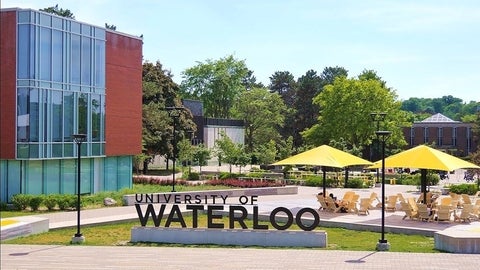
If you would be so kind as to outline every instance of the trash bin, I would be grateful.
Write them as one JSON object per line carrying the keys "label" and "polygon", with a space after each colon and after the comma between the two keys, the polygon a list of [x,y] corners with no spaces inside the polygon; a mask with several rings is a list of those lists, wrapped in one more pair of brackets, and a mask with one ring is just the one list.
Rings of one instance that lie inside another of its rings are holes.
{"label": "trash bin", "polygon": [[390,180],[390,185],[395,185],[396,184],[396,180],[397,179],[393,178],[391,179]]}

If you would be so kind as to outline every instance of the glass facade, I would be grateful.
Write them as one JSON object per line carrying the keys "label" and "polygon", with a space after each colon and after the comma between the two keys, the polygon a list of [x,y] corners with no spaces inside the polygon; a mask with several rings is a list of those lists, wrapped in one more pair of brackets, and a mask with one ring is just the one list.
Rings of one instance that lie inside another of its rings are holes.
{"label": "glass facade", "polygon": [[72,142],[72,134],[83,133],[88,135],[84,156],[105,156],[105,38],[106,34],[104,29],[62,18],[30,10],[18,10],[17,89],[17,159],[36,159],[67,158],[76,157],[76,152]]}
{"label": "glass facade", "polygon": [[16,159],[0,161],[0,202],[10,202],[13,195],[21,193],[28,194],[48,194],[52,193],[69,194],[77,194],[77,145],[73,142],[72,135],[78,133],[87,134],[87,141],[81,145],[81,194],[132,188],[132,156],[105,156],[106,72],[106,34],[105,29],[32,10],[17,9],[17,17],[16,114]]}

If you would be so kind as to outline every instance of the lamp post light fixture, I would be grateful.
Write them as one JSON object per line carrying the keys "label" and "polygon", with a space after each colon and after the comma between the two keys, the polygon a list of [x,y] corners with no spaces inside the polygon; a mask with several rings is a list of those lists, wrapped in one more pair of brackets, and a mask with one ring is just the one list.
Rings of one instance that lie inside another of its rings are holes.
{"label": "lamp post light fixture", "polygon": [[85,134],[73,134],[72,136],[74,141],[77,145],[77,201],[76,205],[77,211],[77,232],[72,239],[72,243],[82,243],[85,241],[85,237],[81,234],[80,229],[80,217],[81,199],[80,201],[81,187],[81,144],[86,141],[87,135]]}
{"label": "lamp post light fixture", "polygon": [[391,131],[376,131],[376,134],[379,140],[381,140],[382,144],[382,184],[381,182],[382,190],[381,189],[382,197],[382,211],[381,222],[382,220],[381,227],[381,238],[377,244],[377,250],[382,251],[388,251],[390,247],[390,245],[385,238],[385,143],[391,133]]}
{"label": "lamp post light fixture", "polygon": [[[380,122],[382,122],[385,120],[386,114],[387,113],[381,112],[379,113],[370,113],[370,118],[371,116],[372,121],[376,123],[376,131],[380,131]],[[378,144],[378,140],[377,140],[375,145],[376,145],[375,149],[375,153],[373,154],[374,158],[373,159],[376,159],[379,145]],[[376,181],[378,184],[379,180],[379,171],[380,170],[376,169]],[[371,160],[373,161],[375,160]]]}
{"label": "lamp post light fixture", "polygon": [[184,107],[179,107],[173,106],[175,107],[166,107],[165,110],[167,110],[168,114],[173,120],[173,175],[172,188],[172,192],[177,192],[175,191],[176,171],[176,161],[177,151],[176,130],[176,122],[178,117],[179,119],[181,112],[181,111],[185,109]]}

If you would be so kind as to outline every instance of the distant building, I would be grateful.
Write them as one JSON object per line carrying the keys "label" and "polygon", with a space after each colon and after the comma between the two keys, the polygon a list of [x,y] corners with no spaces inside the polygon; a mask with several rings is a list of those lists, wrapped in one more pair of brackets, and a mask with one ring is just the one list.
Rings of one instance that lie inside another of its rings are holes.
{"label": "distant building", "polygon": [[197,132],[193,136],[192,142],[195,144],[203,143],[206,147],[212,149],[215,145],[215,140],[220,139],[220,135],[223,131],[235,144],[244,144],[245,130],[243,120],[228,119],[212,118],[204,117],[203,112],[203,104],[201,101],[189,100],[183,100],[183,105],[192,112],[195,124],[197,125]]}
{"label": "distant building", "polygon": [[473,141],[472,124],[455,121],[439,113],[438,113],[422,121],[414,122],[412,126],[402,129],[409,148],[424,144],[434,144],[436,149],[442,150],[455,156],[462,157],[469,155],[471,153],[476,151],[478,145]]}
{"label": "distant building", "polygon": [[102,191],[111,191],[132,187],[132,156],[141,153],[142,127],[142,50],[143,42],[141,38],[36,10],[12,8],[0,11],[0,187],[0,201],[10,201],[12,196],[19,193],[32,194],[76,194],[76,166],[77,148],[72,138],[73,134],[82,133],[87,135],[87,141],[82,144],[81,188],[80,193],[94,193]]}

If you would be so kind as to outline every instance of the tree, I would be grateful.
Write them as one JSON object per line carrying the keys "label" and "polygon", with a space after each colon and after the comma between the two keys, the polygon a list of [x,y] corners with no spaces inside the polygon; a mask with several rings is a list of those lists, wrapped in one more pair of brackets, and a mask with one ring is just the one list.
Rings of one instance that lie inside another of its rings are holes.
{"label": "tree", "polygon": [[372,122],[370,115],[373,112],[386,112],[387,116],[385,120],[382,124],[381,129],[389,130],[393,132],[388,141],[389,144],[399,148],[406,144],[401,128],[410,125],[406,120],[407,114],[400,110],[401,102],[396,101],[397,96],[394,92],[383,87],[380,81],[373,79],[363,80],[340,77],[335,80],[334,85],[327,85],[321,93],[315,97],[314,102],[321,108],[319,114],[318,122],[302,134],[307,142],[316,145],[327,144],[332,140],[339,140],[343,139],[348,145],[349,149],[362,147],[370,145],[375,136],[376,127]]}
{"label": "tree", "polygon": [[266,88],[253,88],[252,90],[244,92],[241,94],[232,111],[235,118],[243,120],[245,125],[245,139],[246,151],[249,153],[253,153],[258,146],[267,144],[271,140],[280,141],[281,137],[278,130],[284,125],[284,118],[283,114],[287,111],[287,109],[279,95],[275,93],[270,93]]}
{"label": "tree", "polygon": [[249,70],[248,69],[247,75],[242,79],[242,83],[244,87],[246,90],[250,90],[253,88],[262,88],[266,87],[260,82],[258,82],[257,83],[256,78],[253,74],[253,71]]}
{"label": "tree", "polygon": [[189,172],[191,172],[191,163],[193,159],[194,151],[194,149],[191,143],[191,140],[184,138],[182,140],[178,142],[177,147],[178,145],[178,160],[181,162],[182,166],[185,164],[189,167]]}
{"label": "tree", "polygon": [[[149,156],[162,155],[168,158],[173,157],[173,146],[171,142],[173,134],[173,120],[168,114],[164,107],[171,106],[181,106],[181,100],[177,97],[176,92],[179,86],[173,82],[171,72],[163,70],[162,66],[158,60],[155,65],[146,61],[143,65],[143,87],[142,116],[143,122],[142,135],[145,145],[144,153]],[[196,127],[192,119],[193,117],[190,112],[186,110],[182,112],[177,120],[176,137],[177,142],[184,137],[185,131],[195,130]],[[144,162],[144,174],[148,169],[148,162]]]}
{"label": "tree", "polygon": [[205,63],[199,62],[197,65],[182,72],[183,80],[181,84],[181,95],[186,98],[202,101],[205,109],[205,116],[219,118],[230,118],[230,110],[240,94],[245,90],[244,81],[247,76],[249,71],[246,66],[244,61],[235,59],[233,54],[215,61],[206,60]]}
{"label": "tree", "polygon": [[40,9],[40,11],[42,11],[60,16],[72,19],[76,19],[75,18],[72,12],[68,9],[66,9],[58,8],[58,4],[54,5],[56,6],[48,7],[49,8]]}
{"label": "tree", "polygon": [[258,159],[258,163],[261,164],[273,164],[276,159],[277,154],[277,150],[276,146],[277,144],[274,140],[270,140],[267,144],[261,145],[257,150],[256,156]]}
{"label": "tree", "polygon": [[[295,99],[294,107],[296,111],[294,128],[295,130],[295,134],[298,134],[303,131],[309,128],[315,124],[317,120],[319,109],[318,104],[312,103],[314,97],[322,91],[321,79],[314,70],[308,70],[307,73],[298,79],[298,86]],[[302,144],[301,138],[294,138],[294,144],[298,145]]]}
{"label": "tree", "polygon": [[198,163],[200,174],[202,171],[202,166],[208,165],[207,164],[207,162],[210,158],[211,160],[211,151],[202,144],[201,144],[194,146],[193,161],[197,163]]}
{"label": "tree", "polygon": [[219,160],[219,162],[225,162],[230,165],[230,166],[229,170],[231,174],[231,165],[233,165],[236,163],[239,151],[237,145],[224,133],[226,132],[221,132],[220,134],[220,138],[215,141],[215,151],[217,156]]}
{"label": "tree", "polygon": [[339,77],[346,77],[348,76],[348,72],[345,68],[336,66],[337,67],[326,67],[322,72],[320,75],[322,90],[324,86],[331,84],[333,84],[336,78]]}
{"label": "tree", "polygon": [[296,95],[296,91],[297,85],[293,75],[287,71],[276,71],[270,78],[270,83],[269,88],[272,93],[276,93],[280,95],[284,103],[288,109],[284,114],[285,119],[283,127],[279,129],[282,138],[295,137],[297,142],[302,141],[298,133],[295,129],[295,117],[296,111],[294,105]]}
{"label": "tree", "polygon": [[116,31],[114,30],[116,30],[116,26],[112,24],[113,25],[110,25],[106,23],[105,24],[105,28],[112,30]]}

